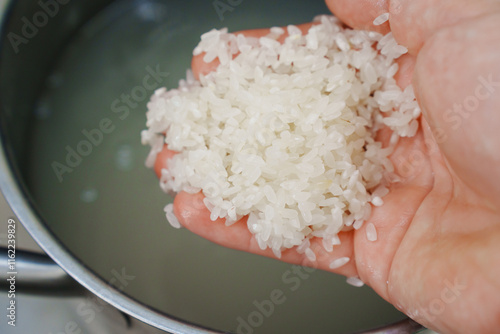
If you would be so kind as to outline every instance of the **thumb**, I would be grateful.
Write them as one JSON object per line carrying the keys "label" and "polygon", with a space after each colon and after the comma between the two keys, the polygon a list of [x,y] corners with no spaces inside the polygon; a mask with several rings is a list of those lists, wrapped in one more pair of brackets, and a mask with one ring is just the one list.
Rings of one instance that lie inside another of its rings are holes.
{"label": "thumb", "polygon": [[414,81],[417,95],[426,119],[433,130],[434,137],[450,166],[459,178],[479,194],[498,200],[500,196],[500,156],[498,152],[500,145],[500,114],[497,109],[500,104],[500,68],[498,64],[500,51],[500,11],[439,30],[425,42],[417,58]]}

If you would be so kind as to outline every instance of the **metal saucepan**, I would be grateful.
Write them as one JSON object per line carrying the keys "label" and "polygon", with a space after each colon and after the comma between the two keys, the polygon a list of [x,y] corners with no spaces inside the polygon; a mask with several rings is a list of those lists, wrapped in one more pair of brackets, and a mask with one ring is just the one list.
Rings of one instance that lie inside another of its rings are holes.
{"label": "metal saucepan", "polygon": [[140,132],[145,126],[146,104],[154,89],[164,86],[175,87],[190,65],[191,53],[203,31],[227,26],[232,31],[310,21],[315,15],[329,13],[322,0],[271,1],[265,0],[122,0],[118,1],[48,0],[1,1],[5,8],[2,20],[0,67],[1,120],[0,187],[22,223],[51,258],[84,287],[122,311],[157,328],[174,333],[338,333],[359,332],[403,321],[372,333],[410,333],[419,327],[379,297],[369,287],[355,288],[347,285],[343,277],[219,247],[185,230],[173,230],[166,221],[162,209],[171,198],[161,192],[154,173],[143,167],[148,148],[140,145]]}

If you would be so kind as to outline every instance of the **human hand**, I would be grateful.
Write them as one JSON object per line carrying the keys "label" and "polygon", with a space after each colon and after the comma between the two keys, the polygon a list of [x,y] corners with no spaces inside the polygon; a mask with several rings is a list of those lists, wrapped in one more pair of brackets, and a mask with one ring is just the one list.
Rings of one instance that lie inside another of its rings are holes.
{"label": "human hand", "polygon": [[[400,68],[396,78],[402,88],[412,82],[424,115],[419,132],[414,138],[402,138],[391,157],[401,181],[392,185],[382,207],[375,207],[369,220],[376,226],[378,237],[376,242],[367,241],[365,228],[340,234],[341,244],[331,252],[325,252],[320,240],[312,239],[311,246],[317,257],[314,263],[292,249],[282,252],[282,261],[310,266],[348,276],[358,276],[385,299],[420,323],[441,332],[463,333],[496,332],[500,326],[500,211],[500,156],[497,152],[500,145],[500,133],[494,127],[500,123],[500,114],[494,111],[500,103],[500,38],[498,34],[500,22],[499,2],[492,0],[469,1],[465,0],[418,1],[400,0],[328,0],[327,4],[338,17],[353,28],[392,32],[399,43],[408,47],[410,54],[399,58]],[[261,250],[247,228],[245,218],[228,228],[222,220],[212,222],[199,194],[180,193],[175,198],[174,211],[183,226],[200,235],[221,245],[274,258],[271,250]],[[193,70],[197,73],[207,73],[216,67],[218,63],[206,64],[198,56],[193,59]],[[156,170],[166,167],[168,157],[175,153],[165,148],[157,158]],[[374,18],[385,12],[390,12],[390,22],[378,27],[372,25]],[[346,265],[333,270],[328,267],[332,261],[345,256],[351,259]],[[266,35],[266,30],[246,32],[255,36]]]}

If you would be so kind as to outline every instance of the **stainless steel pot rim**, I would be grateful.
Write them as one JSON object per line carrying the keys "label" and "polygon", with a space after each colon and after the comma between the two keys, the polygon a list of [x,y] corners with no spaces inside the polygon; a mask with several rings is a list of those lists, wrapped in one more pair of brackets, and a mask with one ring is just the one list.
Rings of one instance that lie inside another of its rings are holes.
{"label": "stainless steel pot rim", "polygon": [[[127,296],[108,284],[70,254],[66,248],[58,242],[35,212],[29,200],[27,193],[14,173],[14,168],[7,157],[7,144],[0,132],[0,189],[16,216],[32,237],[45,252],[51,258],[67,273],[81,285],[100,298],[121,311],[156,328],[173,333],[185,334],[204,333],[222,333],[216,331],[189,324],[161,313]],[[10,7],[13,2],[3,0],[0,4],[0,36],[2,36],[2,46],[6,43],[5,32],[6,21],[5,17],[9,15]]]}
{"label": "stainless steel pot rim", "polygon": [[0,188],[12,209],[20,221],[30,234],[45,252],[64,270],[80,284],[97,296],[121,311],[126,313],[135,318],[162,330],[177,334],[224,333],[188,324],[152,309],[127,296],[108,284],[77,260],[60,244],[56,240],[33,210],[26,196],[9,165],[4,148],[4,140],[0,139],[1,148],[0,153]]}

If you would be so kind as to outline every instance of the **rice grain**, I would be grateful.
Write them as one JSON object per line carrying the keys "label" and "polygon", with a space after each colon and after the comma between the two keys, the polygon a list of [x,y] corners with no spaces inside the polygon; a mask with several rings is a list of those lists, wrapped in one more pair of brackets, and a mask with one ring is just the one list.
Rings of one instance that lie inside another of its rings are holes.
{"label": "rice grain", "polygon": [[174,204],[170,203],[165,206],[164,211],[166,214],[166,216],[167,220],[172,227],[179,229],[182,227],[180,223],[177,218],[173,212],[173,205]]}
{"label": "rice grain", "polygon": [[331,262],[329,266],[330,269],[336,269],[341,267],[348,263],[350,260],[350,258],[348,257],[341,257]]}
{"label": "rice grain", "polygon": [[368,223],[366,227],[366,235],[368,240],[373,242],[377,240],[377,232],[374,224],[372,223]]}
{"label": "rice grain", "polygon": [[373,24],[376,26],[380,25],[388,21],[389,19],[390,14],[388,13],[384,13],[378,16],[378,17],[374,19]]}
{"label": "rice grain", "polygon": [[364,282],[358,278],[356,277],[350,277],[346,279],[346,282],[350,285],[354,286],[355,287],[360,287],[364,286]]}
{"label": "rice grain", "polygon": [[[345,28],[334,16],[320,16],[315,19],[316,24],[305,35],[298,27],[291,25],[285,28],[289,35],[282,44],[276,40],[286,31],[282,28],[272,28],[269,34],[261,38],[252,38],[228,33],[227,29],[212,30],[203,35],[193,54],[203,56],[204,62],[219,59],[220,64],[216,70],[195,80],[190,70],[177,89],[157,89],[148,104],[147,129],[142,132],[142,142],[152,147],[145,164],[151,168],[164,144],[178,153],[169,162],[169,169],[161,170],[160,187],[166,192],[202,192],[212,220],[225,219],[228,226],[248,215],[247,225],[261,249],[271,248],[277,257],[283,249],[296,247],[311,260],[316,258],[308,240],[312,237],[322,238],[324,247],[328,252],[341,242],[337,233],[354,228],[359,229],[371,214],[371,205],[382,206],[390,181],[398,180],[389,157],[400,137],[412,136],[418,131],[420,110],[411,86],[401,91],[394,78],[399,66],[395,60],[408,50],[397,44],[391,33],[384,35],[374,32],[358,31]],[[393,132],[389,146],[384,147],[376,139],[377,130],[388,126]],[[170,204],[164,208],[171,226],[180,227]],[[382,14],[376,21],[381,24],[389,18]],[[368,238],[377,238],[375,230]]]}

